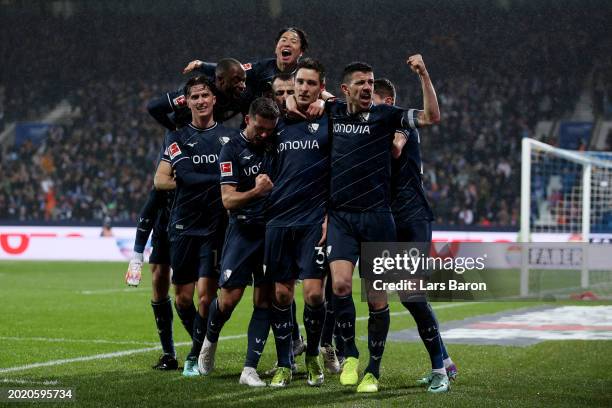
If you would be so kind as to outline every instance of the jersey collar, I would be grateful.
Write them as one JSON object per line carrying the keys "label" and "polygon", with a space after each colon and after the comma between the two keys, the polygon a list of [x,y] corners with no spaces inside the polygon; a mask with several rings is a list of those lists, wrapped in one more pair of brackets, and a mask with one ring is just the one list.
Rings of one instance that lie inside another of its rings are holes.
{"label": "jersey collar", "polygon": [[188,126],[195,130],[199,131],[200,132],[206,132],[211,130],[217,127],[218,123],[214,121],[213,125],[207,128],[201,128],[196,126],[191,123],[190,122]]}

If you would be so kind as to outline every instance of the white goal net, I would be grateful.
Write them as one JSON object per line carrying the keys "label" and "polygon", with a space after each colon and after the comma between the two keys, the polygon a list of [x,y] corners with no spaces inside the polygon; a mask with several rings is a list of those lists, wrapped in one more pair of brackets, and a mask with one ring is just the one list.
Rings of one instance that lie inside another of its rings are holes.
{"label": "white goal net", "polygon": [[[594,236],[612,236],[612,152],[586,152],[561,149],[526,137],[522,142],[521,204],[521,222],[520,241],[524,243],[533,242],[547,243],[558,242],[580,242],[587,243],[595,241]],[[542,293],[544,280],[556,283],[568,290],[592,288],[596,285],[610,282],[610,273],[600,274],[590,269],[586,258],[578,274],[574,271],[574,278],[561,278],[562,274],[569,275],[568,271],[556,271],[538,272],[524,255],[521,276],[521,296],[534,292]]]}

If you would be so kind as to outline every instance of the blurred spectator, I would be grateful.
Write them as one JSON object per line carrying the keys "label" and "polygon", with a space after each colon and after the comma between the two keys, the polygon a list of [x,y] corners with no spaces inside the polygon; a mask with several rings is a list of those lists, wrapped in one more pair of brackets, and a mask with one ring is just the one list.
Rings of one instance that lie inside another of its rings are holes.
{"label": "blurred spectator", "polygon": [[[305,28],[313,45],[308,54],[321,60],[327,68],[328,89],[337,95],[342,66],[361,57],[374,65],[376,75],[389,77],[397,85],[399,105],[420,108],[421,90],[419,82],[403,63],[409,53],[422,53],[438,93],[443,123],[421,133],[425,186],[439,225],[518,226],[521,138],[530,136],[538,120],[561,118],[571,112],[595,60],[598,68],[593,75],[593,93],[598,113],[612,112],[611,50],[606,14],[585,4],[545,5],[511,2],[503,9],[487,1],[448,8],[424,9],[416,4],[380,0],[376,10],[394,9],[394,13],[374,12],[376,25],[385,29],[362,30],[363,9],[347,6],[347,1],[312,0],[308,5],[283,1],[280,15],[269,17],[264,8],[255,10],[258,25],[252,24],[252,13],[230,13],[222,6],[208,8],[201,36],[192,36],[192,27],[201,26],[202,15],[183,11],[178,25],[176,15],[157,12],[138,14],[83,14],[69,18],[23,13],[0,15],[0,55],[4,64],[0,74],[0,126],[15,121],[38,120],[64,98],[81,116],[53,131],[41,145],[0,146],[0,218],[15,221],[39,221],[100,222],[111,216],[114,223],[133,223],[149,190],[164,131],[145,113],[146,102],[153,96],[175,88],[183,79],[177,73],[194,57],[213,61],[230,55],[245,62],[272,56],[275,32],[286,22]],[[418,14],[408,28],[396,16]],[[562,192],[552,192],[556,208],[563,204]],[[228,36],[226,27],[231,18],[232,27],[242,27]],[[337,15],[342,15],[344,24],[338,24]]]}

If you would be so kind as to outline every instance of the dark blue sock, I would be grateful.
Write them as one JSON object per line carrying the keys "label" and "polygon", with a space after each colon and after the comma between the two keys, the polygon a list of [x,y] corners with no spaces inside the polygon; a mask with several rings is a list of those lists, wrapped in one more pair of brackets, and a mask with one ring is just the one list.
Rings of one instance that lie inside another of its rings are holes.
{"label": "dark blue sock", "polygon": [[208,324],[206,333],[206,337],[210,342],[214,343],[218,341],[219,335],[224,325],[231,316],[231,312],[227,313],[221,312],[218,305],[218,297],[210,304]]}
{"label": "dark blue sock", "polygon": [[189,357],[198,357],[201,350],[205,335],[206,335],[206,328],[207,316],[203,317],[197,312],[194,321],[193,329],[192,344],[192,348],[188,356]]}
{"label": "dark blue sock", "polygon": [[[449,355],[447,351],[444,343],[440,334],[440,341],[442,350],[442,354],[443,360],[448,359],[449,357]],[[438,332],[439,330],[439,325],[438,327]]]}
{"label": "dark blue sock", "polygon": [[380,375],[380,367],[390,324],[390,320],[389,307],[387,306],[380,310],[373,310],[369,312],[368,327],[368,347],[370,355],[369,363],[365,371],[373,374],[378,379]]}
{"label": "dark blue sock", "polygon": [[443,351],[437,323],[430,305],[425,301],[420,302],[402,302],[412,315],[417,325],[418,331],[430,357],[432,369],[439,369],[444,367],[443,360]]}
{"label": "dark blue sock", "polygon": [[359,353],[355,341],[355,325],[356,315],[355,306],[353,301],[352,294],[342,297],[335,295],[333,298],[335,303],[334,306],[336,317],[336,330],[342,338],[344,343],[344,355],[347,357],[352,357],[359,358]]}
{"label": "dark blue sock", "polygon": [[305,304],[303,317],[307,340],[306,354],[309,356],[317,356],[319,353],[319,345],[326,313],[325,312],[325,306],[323,302],[322,304],[315,306]]}
{"label": "dark blue sock", "polygon": [[270,310],[271,314],[271,324],[275,339],[276,345],[278,364],[279,367],[291,367],[292,345],[292,340],[291,336],[292,330],[292,326],[291,305],[284,307],[274,304],[273,304]]}
{"label": "dark blue sock", "polygon": [[294,300],[291,306],[292,310],[293,327],[292,332],[292,338],[295,342],[296,341],[300,339],[300,333],[299,324],[297,320],[297,306]]}
{"label": "dark blue sock", "polygon": [[265,308],[254,307],[250,322],[248,328],[248,345],[246,358],[244,366],[247,367],[257,368],[258,363],[266,343],[270,328],[270,313],[269,309]]}
{"label": "dark blue sock", "polygon": [[344,342],[341,335],[340,336],[339,330],[335,330],[334,333],[334,342],[336,350],[336,354],[339,359],[343,358],[345,357],[344,348]]}
{"label": "dark blue sock", "polygon": [[151,301],[151,304],[156,322],[157,329],[164,354],[175,356],[175,351],[172,326],[173,322],[173,314],[170,296],[158,302]]}
{"label": "dark blue sock", "polygon": [[136,235],[134,247],[134,252],[143,253],[150,234],[153,228],[155,220],[157,216],[158,208],[158,198],[159,194],[158,190],[153,189],[150,192],[145,203],[140,211],[139,218],[137,225]]}
{"label": "dark blue sock", "polygon": [[334,333],[335,321],[335,316],[332,299],[333,295],[332,288],[332,283],[331,278],[328,278],[326,283],[325,290],[325,297],[326,301],[325,303],[326,311],[325,320],[322,331],[321,336],[321,346],[326,347],[331,346]]}
{"label": "dark blue sock", "polygon": [[331,302],[326,302],[326,310],[325,319],[321,335],[321,346],[328,347],[332,345],[333,337],[334,333],[335,319],[335,315],[334,311],[331,307]]}
{"label": "dark blue sock", "polygon": [[[443,359],[445,359],[449,358],[449,355],[444,344],[441,334],[439,334],[440,337],[440,341],[442,349],[442,355]],[[437,319],[433,310],[432,308],[431,311],[431,312],[436,325],[437,328],[438,326],[438,332],[439,330],[439,323]]]}
{"label": "dark blue sock", "polygon": [[175,303],[175,308],[183,326],[192,339],[192,334],[193,330],[195,317],[197,313],[195,306],[193,303],[188,308],[182,309]]}

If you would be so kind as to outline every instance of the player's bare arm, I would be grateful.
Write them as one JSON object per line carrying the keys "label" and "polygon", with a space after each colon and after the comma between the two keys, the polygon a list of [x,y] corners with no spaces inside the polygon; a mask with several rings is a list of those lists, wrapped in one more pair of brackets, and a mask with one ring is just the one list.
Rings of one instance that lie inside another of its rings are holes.
{"label": "player's bare arm", "polygon": [[440,122],[440,112],[438,103],[436,93],[421,54],[415,54],[408,58],[407,63],[411,70],[417,74],[418,74],[421,81],[423,96],[423,100],[424,110],[418,111],[417,116],[418,122],[421,127],[434,125]]}
{"label": "player's bare arm", "polygon": [[394,138],[392,148],[392,157],[395,159],[399,158],[401,154],[402,150],[405,145],[407,141],[407,137],[406,136],[403,132],[397,131],[396,131],[394,135]]}
{"label": "player's bare arm", "polygon": [[203,61],[199,60],[195,59],[197,60],[193,60],[188,63],[183,70],[183,74],[187,74],[199,68],[203,65]]}
{"label": "player's bare arm", "polygon": [[327,230],[328,220],[328,216],[326,213],[324,220],[322,224],[322,234],[321,238],[317,244],[319,246],[321,246],[326,242],[327,238]]}
{"label": "player's bare arm", "polygon": [[273,189],[273,184],[267,174],[259,174],[255,180],[255,186],[250,190],[243,192],[237,192],[237,186],[232,184],[225,184],[221,185],[221,192],[223,204],[226,209],[231,210],[239,209],[247,205],[252,200],[263,196],[269,193]]}
{"label": "player's bare arm", "polygon": [[174,178],[174,173],[172,169],[171,164],[165,161],[161,160],[156,170],[154,178],[154,185],[156,189],[161,190],[172,190],[176,188],[176,182]]}

